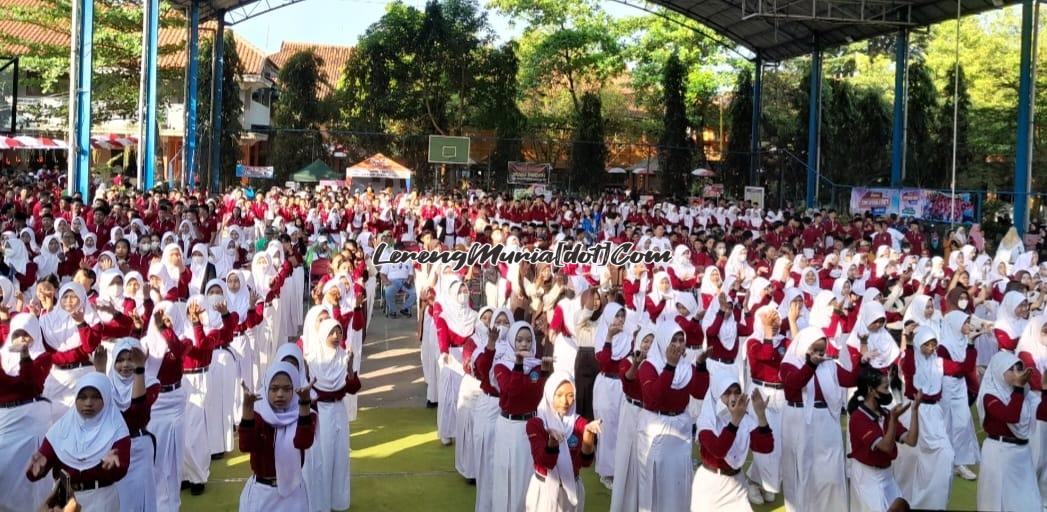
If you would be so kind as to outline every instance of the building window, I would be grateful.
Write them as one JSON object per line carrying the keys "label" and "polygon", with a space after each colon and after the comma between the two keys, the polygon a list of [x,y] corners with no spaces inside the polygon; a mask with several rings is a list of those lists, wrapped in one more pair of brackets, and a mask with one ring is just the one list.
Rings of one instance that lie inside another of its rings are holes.
{"label": "building window", "polygon": [[268,107],[271,103],[272,89],[270,88],[261,88],[253,91],[251,95],[252,101]]}

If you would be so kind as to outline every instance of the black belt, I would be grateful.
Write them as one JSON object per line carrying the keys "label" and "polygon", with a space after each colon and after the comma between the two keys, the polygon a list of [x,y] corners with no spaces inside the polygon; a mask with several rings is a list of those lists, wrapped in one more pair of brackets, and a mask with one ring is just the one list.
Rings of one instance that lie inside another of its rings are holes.
{"label": "black belt", "polygon": [[275,478],[272,479],[268,478],[260,477],[256,476],[255,479],[256,483],[272,487],[277,487],[277,482]]}
{"label": "black belt", "polygon": [[143,436],[150,435],[150,432],[145,428],[139,428],[137,429],[133,429],[129,430],[129,437],[134,438]]}
{"label": "black belt", "polygon": [[545,482],[546,478],[546,476],[539,473],[535,472],[535,476],[539,482]]}
{"label": "black belt", "polygon": [[174,382],[176,383],[165,385],[161,385],[160,391],[161,393],[170,392],[178,389],[182,386],[180,382]]}
{"label": "black belt", "polygon": [[703,467],[708,471],[718,474],[732,477],[740,473],[740,469],[734,469],[726,470],[728,469],[715,468],[703,463]]}
{"label": "black belt", "polygon": [[756,379],[752,379],[753,383],[760,386],[773,389],[783,389],[783,385],[781,383],[777,383],[767,382]]}
{"label": "black belt", "polygon": [[619,380],[619,377],[620,378],[618,374],[614,373],[601,372],[600,375],[604,376],[606,378],[614,380]]}
{"label": "black belt", "polygon": [[678,416],[686,412],[686,409],[675,411],[649,411],[657,415],[664,416],[673,417]]}
{"label": "black belt", "polygon": [[[937,398],[930,398],[925,396],[921,400],[921,404],[932,404],[930,405],[937,404],[940,400],[940,396]],[[909,400],[913,400],[913,397],[906,396]]]}
{"label": "black belt", "polygon": [[40,401],[45,401],[49,402],[50,401],[42,397],[35,397],[31,398],[9,402],[0,403],[0,409],[6,409],[13,408],[32,403]]}
{"label": "black belt", "polygon": [[532,418],[537,414],[534,412],[530,412],[522,414],[517,415],[513,415],[502,411],[501,416],[512,421],[525,421]]}
{"label": "black belt", "polygon": [[206,372],[209,368],[209,366],[203,366],[205,367],[201,367],[189,369],[185,369],[182,374],[197,374]]}
{"label": "black belt", "polygon": [[78,369],[84,367],[92,366],[92,363],[88,362],[79,362],[61,365],[63,364],[55,365],[55,368],[62,370],[71,370]]}
{"label": "black belt", "polygon": [[[827,409],[827,404],[823,401],[814,401],[813,407],[817,409]],[[787,401],[787,404],[792,407],[801,408],[805,407],[802,401]]]}
{"label": "black belt", "polygon": [[342,398],[324,397],[319,397],[319,395],[316,399],[317,402],[331,403],[338,402],[342,401]]}
{"label": "black belt", "polygon": [[734,364],[735,360],[736,359],[723,359],[715,357],[710,355],[707,359],[708,359],[719,362],[719,363],[729,365]]}
{"label": "black belt", "polygon": [[1027,445],[1029,441],[1026,439],[1022,439],[1014,437],[1006,436],[987,435],[987,438],[997,441],[1010,444],[1021,446]]}
{"label": "black belt", "polygon": [[625,395],[625,400],[629,403],[633,405],[638,407],[643,408],[643,404],[641,400],[636,400],[630,397],[626,396]]}
{"label": "black belt", "polygon": [[71,483],[72,490],[78,492],[87,491],[104,488],[112,485],[112,482],[108,482],[95,480],[80,482],[75,482]]}

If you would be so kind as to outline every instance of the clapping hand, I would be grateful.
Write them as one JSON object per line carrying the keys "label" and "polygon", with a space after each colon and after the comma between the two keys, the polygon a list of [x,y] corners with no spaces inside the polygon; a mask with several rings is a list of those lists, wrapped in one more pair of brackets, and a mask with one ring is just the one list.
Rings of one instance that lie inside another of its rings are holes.
{"label": "clapping hand", "polygon": [[111,470],[120,467],[120,459],[118,453],[116,449],[112,449],[101,459],[101,465],[103,470]]}
{"label": "clapping hand", "polygon": [[587,423],[583,433],[583,442],[590,442],[594,441],[596,436],[602,434],[602,419],[596,419]]}
{"label": "clapping hand", "polygon": [[92,355],[92,361],[96,371],[105,373],[107,364],[107,359],[108,355],[106,350],[104,346],[99,345],[94,351]]}
{"label": "clapping hand", "polygon": [[904,404],[900,404],[893,407],[890,412],[892,422],[895,421],[900,417],[908,410],[913,403],[912,402]]}
{"label": "clapping hand", "polygon": [[39,452],[34,452],[31,458],[28,470],[30,474],[37,476],[41,475],[46,467],[47,463],[47,459]]}
{"label": "clapping hand", "polygon": [[83,309],[81,308],[70,313],[70,317],[78,324],[83,323],[85,318]]}
{"label": "clapping hand", "polygon": [[299,398],[299,402],[307,402],[311,400],[311,392],[316,381],[315,377],[310,381],[306,385],[299,388],[295,391]]}
{"label": "clapping hand", "polygon": [[751,395],[751,402],[755,413],[759,415],[763,415],[766,410],[767,406],[767,402],[758,389],[754,389]]}
{"label": "clapping hand", "polygon": [[731,423],[735,425],[740,425],[742,418],[746,415],[749,399],[745,394],[740,394],[738,398],[728,404],[728,410],[731,416]]}

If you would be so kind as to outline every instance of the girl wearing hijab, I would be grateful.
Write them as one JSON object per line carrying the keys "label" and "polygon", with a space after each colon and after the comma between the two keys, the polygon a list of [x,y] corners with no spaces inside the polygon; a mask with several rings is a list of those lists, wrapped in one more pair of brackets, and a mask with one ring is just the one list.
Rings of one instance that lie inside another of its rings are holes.
{"label": "girl wearing hijab", "polygon": [[263,385],[258,395],[245,386],[242,419],[238,428],[240,452],[249,453],[252,473],[240,495],[239,510],[245,512],[288,510],[306,510],[309,504],[302,468],[305,452],[313,445],[317,418],[311,410],[311,385],[299,386],[299,372],[290,364],[275,360],[268,368],[262,380]]}
{"label": "girl wearing hijab", "polygon": [[187,313],[189,336],[193,341],[182,357],[183,372],[182,385],[186,388],[187,398],[184,416],[186,443],[184,462],[185,479],[189,482],[191,493],[195,495],[202,494],[209,476],[209,469],[211,458],[211,447],[208,440],[212,427],[208,427],[208,416],[221,424],[223,414],[214,407],[217,394],[208,393],[209,369],[213,359],[214,349],[230,339],[232,322],[224,303],[220,303],[214,308],[209,307],[203,295],[193,295],[187,303]]}
{"label": "girl wearing hijab", "polygon": [[749,398],[743,392],[736,375],[720,374],[713,376],[697,422],[697,441],[701,448],[701,466],[695,474],[691,488],[690,511],[695,512],[710,510],[748,512],[752,510],[747,498],[746,486],[741,471],[751,448],[755,459],[772,451],[774,443],[772,431],[765,414],[767,406],[765,399],[757,389],[752,392],[752,414],[748,413]]}
{"label": "girl wearing hijab", "polygon": [[[189,295],[189,285],[192,275],[185,265],[182,251],[178,245],[172,243],[164,246],[156,275],[160,278],[160,286],[158,290],[163,300],[175,302],[185,302]],[[153,270],[151,266],[149,274],[153,276]]]}
{"label": "girl wearing hijab", "polygon": [[[739,366],[735,364],[739,356],[739,345],[738,340],[739,334],[748,335],[748,332],[740,332],[738,321],[741,315],[740,308],[728,301],[727,295],[721,292],[710,304],[701,321],[702,328],[706,342],[708,358],[706,364],[710,373],[729,372],[739,376]],[[705,398],[703,394],[694,398]]]}
{"label": "girl wearing hijab", "polygon": [[474,410],[473,423],[473,441],[477,462],[476,470],[477,484],[475,512],[485,512],[491,509],[493,489],[493,462],[497,448],[495,444],[496,427],[500,412],[500,398],[498,382],[494,375],[494,364],[498,346],[503,348],[503,357],[511,355],[505,352],[508,344],[507,337],[512,321],[512,316],[508,309],[502,308],[494,311],[493,318],[491,323],[492,329],[488,331],[484,349],[477,355],[473,364],[474,373],[479,381],[482,395],[478,397]]}
{"label": "girl wearing hijab", "polygon": [[[901,494],[913,509],[943,510],[947,507],[952,479],[952,472],[941,470],[952,466],[955,455],[951,444],[941,400],[945,376],[943,361],[938,355],[938,334],[935,328],[924,326],[915,329],[914,343],[907,346],[901,362],[901,369],[905,383],[905,397],[914,403],[913,408],[898,418],[904,424],[911,419],[906,416],[918,415],[919,427],[919,439],[915,447],[899,445],[897,458],[894,463],[894,473],[901,490]],[[915,402],[917,396],[922,397],[917,408]],[[907,338],[912,334],[905,332]]]}
{"label": "girl wearing hijab", "polygon": [[[798,288],[791,287],[786,289],[784,294],[783,299],[777,307],[778,315],[780,319],[787,319],[795,303],[797,310],[797,327],[801,329],[808,326],[810,315],[809,309],[805,300],[803,292]],[[782,324],[782,334],[793,336],[796,334],[788,324]]]}
{"label": "girl wearing hijab", "polygon": [[[1016,351],[1019,358],[1026,368],[1032,369],[1029,384],[1031,390],[1041,392],[1042,397],[1044,374],[1047,374],[1047,332],[1047,318],[1039,315],[1030,319],[1023,332]],[[1039,406],[1036,412],[1036,426],[1030,439],[1038,485],[1042,496],[1047,495],[1047,406]]]}
{"label": "girl wearing hijab", "polygon": [[1041,510],[1042,504],[1033,455],[1029,442],[1036,427],[1036,413],[1041,401],[1040,395],[1030,391],[1029,383],[1033,368],[1027,368],[1012,352],[1002,351],[993,356],[983,377],[976,404],[986,436],[982,446],[980,472],[977,487],[977,510],[994,511]]}
{"label": "girl wearing hijab", "polygon": [[203,243],[193,244],[190,260],[189,270],[191,274],[189,289],[189,294],[202,294],[206,293],[204,285],[217,277],[215,266],[209,260],[209,253],[208,246]]}
{"label": "girl wearing hijab", "polygon": [[1000,306],[998,316],[995,323],[993,331],[1000,349],[1013,353],[1019,341],[1019,337],[1028,321],[1029,313],[1029,304],[1024,294],[1018,291],[1011,291],[1006,293]]}
{"label": "girl wearing hijab", "polygon": [[255,329],[255,375],[261,375],[260,370],[268,366],[272,360],[279,343],[286,341],[277,339],[281,330],[280,321],[281,317],[276,303],[268,301],[268,297],[278,295],[283,281],[267,253],[263,251],[255,254],[252,259],[251,272],[253,286],[257,294],[267,298],[263,316],[265,320]]}
{"label": "girl wearing hijab", "polygon": [[903,324],[907,325],[910,321],[915,323],[919,326],[927,326],[937,329],[940,325],[942,320],[941,315],[936,309],[933,302],[929,296],[921,294],[913,296],[913,297],[903,317]]}
{"label": "girl wearing hijab", "polygon": [[845,403],[844,388],[856,385],[859,359],[857,355],[845,353],[840,360],[825,356],[828,343],[823,331],[816,327],[808,327],[800,331],[789,344],[780,367],[780,375],[787,406],[782,415],[782,487],[787,511],[828,510],[846,510],[848,501],[844,467],[844,446],[840,431],[839,415]]}
{"label": "girl wearing hijab", "polygon": [[[256,360],[255,343],[256,327],[264,321],[263,315],[266,304],[250,288],[248,274],[240,270],[232,270],[224,275],[228,296],[227,308],[231,314],[236,314],[236,323],[232,330],[232,341],[228,344],[236,360],[239,380],[254,386],[258,375],[255,371]],[[242,410],[242,388],[236,385],[234,396],[234,421],[239,422],[239,415]]]}
{"label": "girl wearing hijab", "polygon": [[[207,379],[207,393],[205,402],[207,418],[207,437],[212,459],[221,459],[226,452],[231,452],[234,447],[233,443],[236,385],[239,375],[238,363],[231,347],[234,331],[240,323],[240,316],[228,310],[229,296],[225,283],[217,279],[212,279],[205,286],[205,314],[208,328],[221,330],[220,343],[214,348],[210,365],[206,373]],[[227,309],[225,314],[221,315],[218,310],[219,305]],[[228,319],[228,325],[223,321]]]}
{"label": "girl wearing hijab", "polygon": [[[2,363],[0,374],[0,461],[27,461],[41,444],[51,421],[50,405],[40,397],[45,380],[51,367],[51,356],[45,349],[38,321],[33,314],[21,313],[11,318],[6,338],[0,348],[0,359]],[[12,471],[0,471],[0,488],[4,489],[4,506],[12,510],[36,510],[45,500],[50,490],[49,478],[28,485],[19,471],[20,467]]]}
{"label": "girl wearing hijab", "polygon": [[[655,335],[654,330],[642,327],[636,336],[636,345],[632,346],[631,337],[626,357],[619,363],[618,372],[621,377],[622,389],[624,396],[617,423],[617,435],[615,445],[614,478],[612,490],[611,512],[634,511],[639,509],[639,492],[638,483],[640,469],[639,465],[636,433],[640,415],[643,410],[642,393],[638,370],[654,343]],[[612,351],[623,348],[619,345],[612,347]]]}
{"label": "girl wearing hijab", "polygon": [[72,406],[75,396],[73,392],[80,378],[91,371],[91,356],[102,340],[99,330],[94,329],[91,324],[97,324],[99,320],[93,308],[88,304],[85,290],[78,283],[68,283],[58,291],[58,307],[51,311],[40,316],[40,326],[47,349],[50,353],[54,365],[45,383],[44,396],[52,401],[52,421],[56,421]]}
{"label": "girl wearing hijab", "polygon": [[697,275],[696,270],[691,260],[691,250],[686,246],[681,244],[676,246],[671,264],[665,269],[674,290],[681,291],[689,291],[695,287]]}
{"label": "girl wearing hijab", "polygon": [[899,347],[887,330],[886,325],[886,313],[883,306],[878,302],[869,300],[862,303],[854,329],[847,338],[847,345],[851,353],[851,357],[868,358],[868,363],[885,374],[889,372],[891,367],[896,363],[901,354]]}
{"label": "girl wearing hijab", "polygon": [[346,510],[350,508],[350,437],[348,412],[344,398],[348,395],[355,394],[361,389],[361,383],[353,365],[354,353],[347,351],[342,327],[335,319],[327,319],[322,321],[312,334],[303,340],[309,374],[313,379],[312,388],[316,398],[316,434],[312,447],[305,455],[304,478],[311,512],[327,512],[333,510]]}
{"label": "girl wearing hijab", "polygon": [[52,234],[45,237],[41,245],[40,254],[33,260],[38,269],[38,277],[42,278],[51,275],[58,276],[58,266],[60,262],[61,242],[57,235]]}
{"label": "girl wearing hijab", "polygon": [[456,402],[455,441],[455,465],[460,474],[472,484],[476,484],[476,469],[478,463],[475,450],[473,415],[476,402],[481,392],[480,383],[474,372],[475,361],[482,352],[481,346],[486,346],[493,326],[494,309],[485,306],[478,312],[478,323],[472,335],[464,342],[462,356],[463,376]]}
{"label": "girl wearing hijab", "polygon": [[499,340],[496,350],[494,372],[500,394],[501,415],[496,422],[494,444],[494,458],[491,475],[493,486],[491,511],[508,512],[523,510],[526,504],[526,490],[534,468],[526,429],[527,421],[534,417],[548,376],[552,372],[551,358],[535,358],[536,345],[532,328],[528,323],[518,321],[511,326],[505,340]]}
{"label": "girl wearing hijab", "polygon": [[[107,373],[113,387],[113,401],[125,421],[131,441],[130,450],[130,461],[126,476],[118,482],[117,487],[122,510],[152,512],[157,509],[156,486],[154,471],[155,448],[153,436],[146,428],[150,418],[150,411],[160,392],[160,383],[154,376],[146,381],[145,368],[146,355],[137,339],[123,338],[116,342],[112,353],[115,360]],[[96,370],[100,371],[106,366],[96,359]]]}
{"label": "girl wearing hijab", "polygon": [[[847,409],[850,416],[848,427],[851,452],[848,456],[852,461],[849,467],[851,488],[851,510],[866,512],[878,512],[908,510],[910,506],[903,497],[891,467],[892,462],[898,455],[898,444],[904,443],[910,447],[916,446],[919,435],[919,412],[921,395],[918,391],[912,404],[898,405],[889,410],[885,407],[892,402],[893,396],[889,388],[889,379],[875,368],[863,364],[860,368],[856,391],[848,403]],[[908,430],[898,420],[911,406],[914,411]]]}
{"label": "girl wearing hijab", "polygon": [[464,344],[475,332],[478,316],[469,306],[469,291],[462,281],[456,280],[451,282],[444,297],[438,298],[441,307],[435,318],[438,343],[440,348],[439,371],[438,379],[440,390],[437,415],[437,430],[442,443],[447,446],[454,439],[456,426],[456,402],[463,375],[462,356]]}
{"label": "girl wearing hijab", "polygon": [[[146,283],[141,274],[135,271],[131,271],[124,275],[123,281],[124,315],[138,319],[132,332],[132,337],[141,338],[145,333],[155,305],[151,297],[146,294]],[[144,325],[138,325],[139,320]]]}
{"label": "girl wearing hijab", "polygon": [[597,434],[601,433],[600,420],[589,422],[575,411],[574,384],[570,374],[557,370],[545,382],[542,399],[538,406],[536,415],[526,422],[526,431],[534,464],[534,473],[531,477],[526,497],[526,511],[531,512],[571,512],[584,510],[585,492],[578,475],[580,468],[590,466],[595,456]]}
{"label": "girl wearing hijab", "polygon": [[184,434],[184,423],[183,418],[186,405],[186,389],[182,388],[183,369],[182,358],[194,342],[187,328],[185,304],[164,301],[157,304],[142,343],[147,353],[146,368],[146,379],[157,378],[160,384],[160,393],[152,407],[148,429],[156,438],[155,476],[157,492],[157,510],[161,512],[178,512],[180,505],[180,488],[183,460]]}
{"label": "girl wearing hijab", "polygon": [[954,454],[953,468],[955,474],[966,480],[974,480],[977,476],[966,466],[979,463],[979,449],[970,410],[969,396],[974,394],[969,390],[977,389],[978,381],[976,365],[977,354],[970,337],[971,328],[968,314],[961,311],[952,311],[945,315],[942,323],[941,342],[936,351],[943,364],[943,374],[941,406],[944,412],[946,428]]}
{"label": "girl wearing hijab", "polygon": [[[595,341],[605,340],[596,357],[600,370],[593,387],[593,413],[595,417],[603,419],[601,430],[608,440],[617,439],[619,412],[622,408],[623,394],[619,370],[623,361],[630,355],[634,326],[627,324],[626,311],[618,302],[611,302],[604,309],[599,318]],[[611,488],[614,474],[616,456],[614,443],[607,442],[597,445],[597,451],[595,469],[606,487]]]}
{"label": "girl wearing hijab", "polygon": [[709,375],[700,356],[699,368],[683,358],[685,351],[685,334],[674,323],[663,323],[657,327],[654,344],[639,369],[644,409],[638,421],[637,452],[639,464],[639,511],[685,510],[690,504],[690,483],[693,475],[690,444],[693,422],[687,411],[689,397],[703,397],[708,389]]}
{"label": "girl wearing hijab", "polygon": [[[765,416],[770,429],[780,432],[782,415],[786,405],[780,375],[780,366],[787,347],[791,342],[779,333],[782,320],[774,305],[760,307],[754,316],[754,332],[747,340],[747,361],[752,384],[758,389],[765,406]],[[756,504],[771,503],[781,488],[781,450],[779,441],[764,455],[755,458],[747,473],[749,500]],[[789,311],[788,322],[793,325],[791,332],[799,332],[800,328],[796,325],[799,308],[799,304]]]}
{"label": "girl wearing hijab", "polygon": [[117,512],[121,508],[119,493],[115,484],[125,476],[130,465],[131,442],[128,429],[114,398],[112,382],[104,374],[92,372],[81,377],[75,388],[75,406],[64,413],[48,431],[38,452],[32,455],[26,474],[30,481],[36,482],[48,475],[52,469],[60,469],[67,472],[81,510],[85,512]]}
{"label": "girl wearing hijab", "polygon": [[30,256],[24,243],[15,237],[4,241],[2,264],[0,262],[0,272],[14,283],[18,283],[18,289],[27,292],[33,287],[38,274],[38,268],[36,263],[30,261]]}
{"label": "girl wearing hijab", "polygon": [[[676,316],[677,312],[675,305],[675,293],[672,288],[670,279],[666,272],[657,272],[654,277],[652,291],[647,294],[644,306],[644,310],[651,325],[657,325],[659,322],[670,321]],[[706,276],[707,278],[709,273],[707,269]],[[703,279],[703,283],[707,282]]]}

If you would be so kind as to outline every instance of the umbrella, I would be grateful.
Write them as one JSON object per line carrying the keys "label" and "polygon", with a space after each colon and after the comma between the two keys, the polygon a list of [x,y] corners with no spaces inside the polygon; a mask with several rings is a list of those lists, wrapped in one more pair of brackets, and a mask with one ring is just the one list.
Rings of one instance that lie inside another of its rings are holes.
{"label": "umbrella", "polygon": [[694,176],[701,177],[713,177],[717,174],[713,171],[705,168],[697,168],[690,173]]}
{"label": "umbrella", "polygon": [[624,174],[628,171],[620,167],[614,167],[607,170],[607,173],[612,174]]}
{"label": "umbrella", "polygon": [[654,172],[652,171],[647,170],[649,169],[642,167],[638,167],[640,168],[636,168],[632,171],[634,175],[643,175],[654,174]]}

